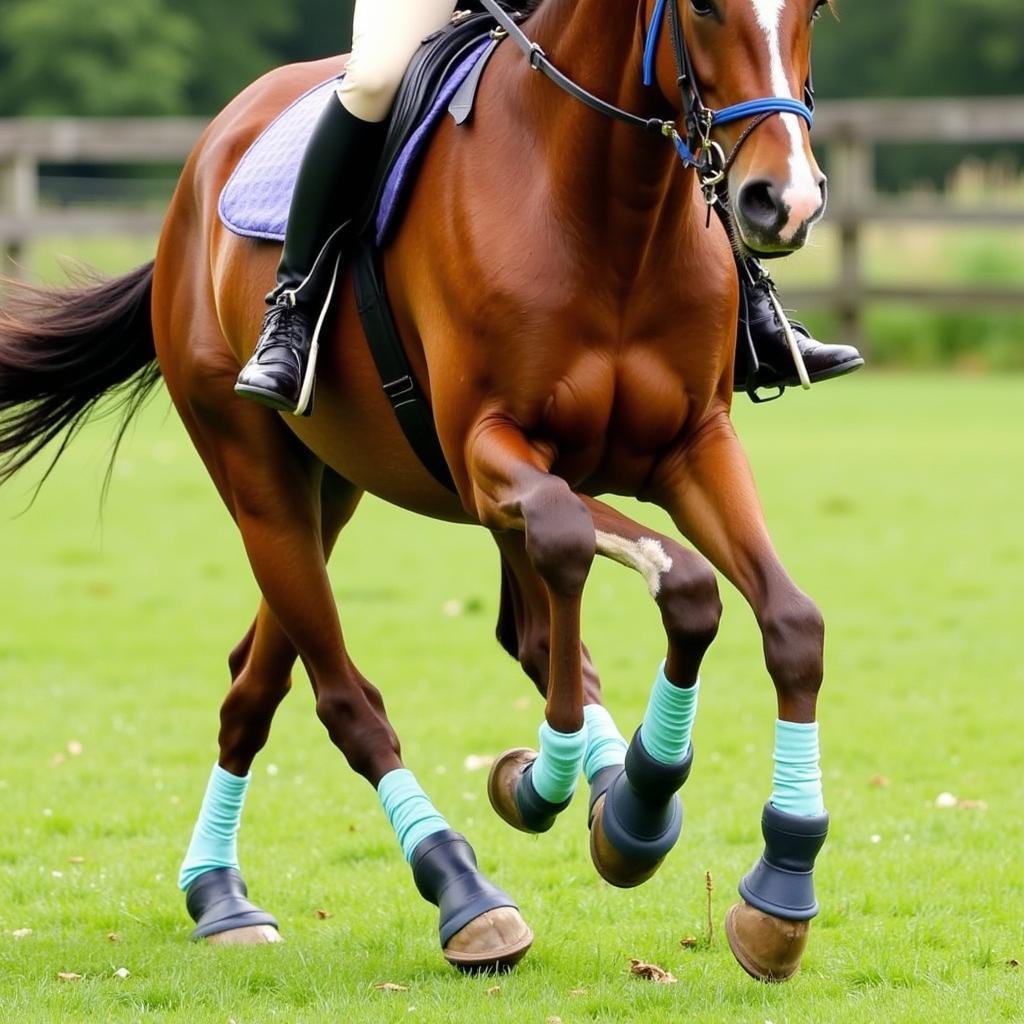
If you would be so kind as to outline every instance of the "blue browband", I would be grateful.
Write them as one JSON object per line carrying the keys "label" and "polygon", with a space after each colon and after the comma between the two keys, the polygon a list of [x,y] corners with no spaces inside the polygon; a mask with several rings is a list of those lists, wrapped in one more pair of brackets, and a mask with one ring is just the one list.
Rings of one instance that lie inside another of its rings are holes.
{"label": "blue browband", "polygon": [[[738,121],[767,114],[786,113],[797,115],[805,120],[809,128],[813,127],[814,118],[810,107],[800,100],[786,97],[766,97],[760,99],[748,100],[714,111],[710,111],[710,127],[725,125]],[[650,87],[654,82],[654,68],[658,44],[668,0],[657,0],[645,44],[643,63],[643,83]],[[678,136],[674,140],[680,156],[686,163],[694,165],[698,162],[686,140]],[[696,81],[691,86],[696,87]]]}

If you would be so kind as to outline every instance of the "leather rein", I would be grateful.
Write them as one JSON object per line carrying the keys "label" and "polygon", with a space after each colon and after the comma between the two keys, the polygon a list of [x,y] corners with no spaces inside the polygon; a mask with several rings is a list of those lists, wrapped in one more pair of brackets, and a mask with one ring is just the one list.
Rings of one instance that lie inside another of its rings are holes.
{"label": "leather rein", "polygon": [[[777,114],[796,114],[813,127],[814,94],[810,76],[805,86],[805,101],[775,96],[745,101],[713,111],[704,104],[682,28],[678,0],[657,0],[645,43],[643,69],[644,85],[654,85],[654,65],[658,42],[667,9],[679,90],[682,100],[684,133],[680,133],[674,121],[645,118],[622,109],[592,94],[555,67],[539,44],[529,39],[510,14],[494,0],[479,0],[482,5],[523,53],[533,69],[541,72],[559,88],[600,114],[671,140],[682,162],[696,171],[705,200],[710,208],[718,202],[722,185],[744,144],[764,121]],[[728,156],[711,137],[714,128],[753,117]]]}

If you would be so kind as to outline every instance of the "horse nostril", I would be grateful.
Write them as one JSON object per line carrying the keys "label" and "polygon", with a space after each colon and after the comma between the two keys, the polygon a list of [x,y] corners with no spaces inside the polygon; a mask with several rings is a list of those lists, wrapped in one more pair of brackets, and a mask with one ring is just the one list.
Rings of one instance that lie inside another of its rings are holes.
{"label": "horse nostril", "polygon": [[756,181],[745,184],[740,191],[738,205],[740,214],[750,224],[766,232],[777,232],[782,226],[785,220],[786,212],[780,196],[770,181]]}

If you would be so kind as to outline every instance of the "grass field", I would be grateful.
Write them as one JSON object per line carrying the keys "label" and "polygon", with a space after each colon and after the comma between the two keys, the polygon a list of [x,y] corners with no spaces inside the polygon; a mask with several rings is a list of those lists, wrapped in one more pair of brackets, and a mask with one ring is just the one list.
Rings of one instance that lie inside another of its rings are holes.
{"label": "grass field", "polygon": [[[162,394],[144,416],[119,458],[109,502],[101,516],[99,490],[110,430],[89,427],[27,515],[28,477],[0,492],[0,563],[4,571],[0,642],[0,1022],[156,1021],[228,1024],[331,1021],[818,1022],[1024,1021],[1024,932],[1022,666],[1022,379],[864,375],[758,411],[741,402],[736,416],[755,464],[780,551],[799,582],[820,601],[830,627],[822,710],[826,796],[834,827],[817,871],[821,914],[801,976],[784,988],[757,986],[732,961],[719,926],[740,877],[759,853],[758,816],[768,790],[773,699],[751,616],[730,591],[722,633],[707,661],[684,839],[655,880],[631,893],[612,890],[590,868],[582,798],[539,840],[511,832],[486,805],[485,772],[466,770],[465,760],[533,740],[541,703],[491,637],[497,601],[497,558],[484,532],[424,522],[368,499],[339,544],[332,573],[354,659],[384,690],[408,760],[455,826],[468,833],[488,874],[517,897],[538,941],[517,974],[498,980],[457,977],[437,952],[435,910],[420,900],[372,793],[328,743],[302,680],[280,712],[269,748],[258,761],[241,839],[242,863],[255,898],[279,916],[287,944],[252,950],[217,950],[188,944],[189,922],[174,880],[216,748],[217,708],[227,680],[225,655],[246,628],[257,598],[237,538]],[[662,649],[657,617],[639,580],[617,566],[599,564],[588,588],[585,631],[623,730],[636,726]],[[679,984],[662,987],[627,976],[631,956],[671,969]],[[704,875],[712,870],[714,936],[708,937]],[[638,517],[665,527],[660,512],[633,506]],[[968,805],[937,809],[943,791]]]}

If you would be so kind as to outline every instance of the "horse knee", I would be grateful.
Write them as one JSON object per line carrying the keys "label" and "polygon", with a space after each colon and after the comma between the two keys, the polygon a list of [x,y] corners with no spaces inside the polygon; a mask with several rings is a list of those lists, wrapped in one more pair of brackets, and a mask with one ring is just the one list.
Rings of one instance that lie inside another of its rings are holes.
{"label": "horse knee", "polygon": [[522,504],[526,528],[526,550],[532,564],[551,592],[562,597],[577,598],[582,592],[596,553],[596,537],[592,517],[586,506],[560,479],[550,477],[547,482],[524,499]]}
{"label": "horse knee", "polygon": [[798,592],[788,597],[783,606],[773,611],[761,621],[766,664],[778,692],[792,696],[815,696],[820,689],[823,673],[824,620],[816,604],[804,594]]}
{"label": "horse knee", "polygon": [[717,635],[723,610],[715,572],[702,560],[676,557],[671,568],[662,578],[660,590],[656,599],[669,640],[673,643],[701,653],[705,652]]}

